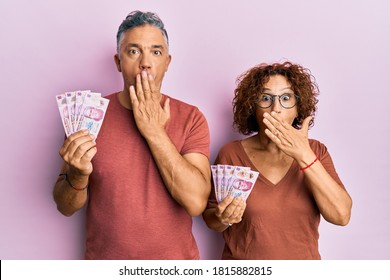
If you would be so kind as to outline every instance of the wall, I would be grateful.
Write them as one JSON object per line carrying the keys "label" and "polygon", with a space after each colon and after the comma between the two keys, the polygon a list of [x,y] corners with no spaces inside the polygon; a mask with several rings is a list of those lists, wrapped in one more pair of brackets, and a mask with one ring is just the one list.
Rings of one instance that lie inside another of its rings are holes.
{"label": "wall", "polygon": [[[0,0],[1,25],[0,80],[1,105],[0,116],[1,143],[0,180],[0,259],[83,259],[84,241],[84,210],[67,219],[57,212],[51,193],[61,162],[58,152],[63,140],[63,130],[55,102],[54,96],[65,91],[80,89],[89,89],[101,92],[105,95],[121,89],[122,83],[113,61],[116,31],[123,18],[134,9],[156,11],[164,21],[169,33],[173,60],[163,86],[164,92],[198,106],[208,118],[211,134],[212,162],[222,144],[240,136],[232,130],[231,102],[237,76],[255,64],[288,59],[308,67],[317,79],[321,92],[316,124],[309,135],[327,144],[339,174],[354,200],[352,220],[347,227],[338,227],[322,221],[320,229],[320,250],[324,259],[390,259],[390,191],[387,173],[390,168],[389,121],[390,95],[388,82],[390,61],[389,2],[385,0],[361,1],[346,0],[342,1],[221,1],[198,0],[194,1],[90,1],[63,0],[53,1]],[[194,219],[194,230],[203,259],[218,259],[222,248],[222,240],[219,234],[210,231],[199,217]]]}

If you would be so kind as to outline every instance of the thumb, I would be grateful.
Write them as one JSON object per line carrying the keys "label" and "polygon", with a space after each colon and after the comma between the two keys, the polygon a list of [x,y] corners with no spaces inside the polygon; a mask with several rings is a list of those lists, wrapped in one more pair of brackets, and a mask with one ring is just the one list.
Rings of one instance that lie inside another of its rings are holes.
{"label": "thumb", "polygon": [[169,119],[170,116],[170,100],[171,99],[167,98],[164,103],[163,110],[168,116]]}
{"label": "thumb", "polygon": [[303,132],[304,130],[307,134],[308,133],[310,121],[314,118],[311,116],[306,117],[303,121],[302,126]]}

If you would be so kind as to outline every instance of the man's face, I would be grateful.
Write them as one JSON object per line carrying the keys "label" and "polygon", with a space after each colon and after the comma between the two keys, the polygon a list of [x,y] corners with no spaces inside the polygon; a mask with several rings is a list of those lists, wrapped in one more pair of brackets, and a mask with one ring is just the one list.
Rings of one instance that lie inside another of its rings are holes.
{"label": "man's face", "polygon": [[119,46],[119,56],[115,55],[115,61],[117,65],[118,69],[122,73],[125,85],[126,92],[131,84],[135,86],[136,75],[141,73],[143,69],[153,76],[156,86],[160,89],[165,72],[167,71],[171,60],[166,42],[161,31],[156,27],[149,25],[144,25],[132,29],[125,32]]}

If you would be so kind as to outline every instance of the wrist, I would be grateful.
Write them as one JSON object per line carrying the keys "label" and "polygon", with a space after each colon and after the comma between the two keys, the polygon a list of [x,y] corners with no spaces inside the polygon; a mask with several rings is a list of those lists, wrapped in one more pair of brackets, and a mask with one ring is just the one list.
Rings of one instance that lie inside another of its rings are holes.
{"label": "wrist", "polygon": [[[72,167],[68,165],[68,168],[66,172],[71,179],[77,181],[84,182],[86,179],[88,182],[89,177],[93,170],[93,168],[92,166],[86,170],[82,170]],[[64,171],[63,173],[65,173]]]}
{"label": "wrist", "polygon": [[311,163],[314,159],[316,157],[316,153],[314,153],[311,149],[307,149],[299,154],[300,155],[295,158],[296,159],[300,166],[300,167],[304,167]]}
{"label": "wrist", "polygon": [[301,161],[300,166],[300,171],[304,171],[309,168],[313,165],[318,161],[318,156],[317,154],[314,154],[311,156],[311,160],[309,157],[308,160]]}
{"label": "wrist", "polygon": [[165,139],[168,138],[169,138],[167,133],[166,132],[165,128],[161,127],[157,127],[156,129],[151,129],[142,133],[141,133],[145,139],[148,143],[157,145],[160,143],[164,143]]}
{"label": "wrist", "polygon": [[83,175],[79,175],[71,174],[69,171],[64,173],[59,174],[59,176],[63,176],[68,185],[72,188],[77,191],[82,191],[87,189],[88,187],[89,176]]}

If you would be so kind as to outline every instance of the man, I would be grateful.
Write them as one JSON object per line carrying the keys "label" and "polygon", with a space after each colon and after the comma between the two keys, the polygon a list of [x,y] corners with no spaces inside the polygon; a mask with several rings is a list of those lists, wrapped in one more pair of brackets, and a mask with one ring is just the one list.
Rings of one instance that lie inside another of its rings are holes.
{"label": "man", "polygon": [[59,151],[64,163],[53,193],[59,211],[68,217],[87,204],[86,259],[199,259],[199,253],[192,231],[192,216],[200,215],[205,208],[210,191],[209,132],[207,123],[202,113],[195,107],[167,96],[160,92],[162,82],[171,60],[167,33],[162,22],[156,14],[133,11],[120,25],[117,36],[117,53],[114,57],[118,71],[122,73],[124,86],[121,92],[106,96],[110,101],[102,127],[96,140],[86,131],[77,132],[67,138]]}

